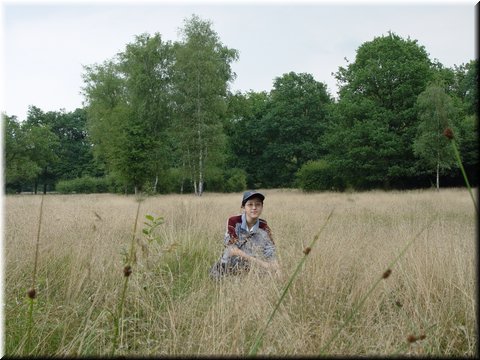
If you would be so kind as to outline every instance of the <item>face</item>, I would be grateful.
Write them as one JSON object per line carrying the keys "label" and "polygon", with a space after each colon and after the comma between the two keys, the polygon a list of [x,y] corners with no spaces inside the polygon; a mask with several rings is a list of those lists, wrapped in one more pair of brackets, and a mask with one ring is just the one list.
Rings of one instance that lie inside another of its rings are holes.
{"label": "face", "polygon": [[256,221],[260,216],[262,212],[263,208],[263,204],[260,198],[254,197],[253,197],[246,202],[244,207],[245,213],[249,222]]}

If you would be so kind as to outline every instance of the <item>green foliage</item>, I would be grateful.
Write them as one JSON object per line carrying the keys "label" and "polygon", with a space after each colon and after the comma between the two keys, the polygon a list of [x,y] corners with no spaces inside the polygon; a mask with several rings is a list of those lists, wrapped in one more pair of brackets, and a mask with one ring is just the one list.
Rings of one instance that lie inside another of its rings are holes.
{"label": "green foliage", "polygon": [[[18,122],[15,116],[2,115],[5,125],[5,190],[9,193],[34,190],[42,183],[44,192],[58,185],[61,192],[105,192],[129,193],[140,190],[149,194],[194,192],[199,196],[203,191],[230,192],[252,188],[293,187],[341,190],[346,184],[356,189],[387,188],[414,188],[428,186],[437,165],[439,175],[454,185],[462,184],[461,175],[445,148],[441,133],[446,122],[454,129],[465,170],[475,187],[478,181],[477,99],[478,61],[474,60],[453,68],[444,67],[438,60],[431,61],[425,48],[410,38],[404,39],[391,32],[360,45],[354,61],[334,73],[340,88],[338,101],[331,98],[324,84],[315,80],[311,74],[290,72],[276,78],[271,92],[229,93],[228,84],[236,77],[230,65],[239,58],[239,52],[224,45],[210,23],[193,14],[180,30],[181,40],[173,43],[162,39],[160,34],[141,34],[113,58],[102,63],[83,67],[85,107],[68,114],[63,110],[45,112],[31,105],[26,122]],[[443,87],[445,101],[440,100],[448,117],[435,112],[434,95],[424,93],[430,83]],[[328,167],[315,169],[313,163],[320,159],[326,160]]]}
{"label": "green foliage", "polygon": [[396,137],[388,128],[384,123],[374,120],[366,120],[364,121],[356,121],[352,126],[347,128],[337,124],[331,127],[329,135],[325,140],[326,145],[330,147],[330,152],[326,158],[331,166],[336,169],[336,174],[355,189],[366,189],[378,187],[388,187],[394,179],[400,175],[396,171],[405,171],[398,165],[394,167],[392,163],[401,151],[402,143],[396,141]]}
{"label": "green foliage", "polygon": [[142,232],[146,238],[148,243],[151,244],[152,242],[161,243],[162,239],[157,233],[157,228],[164,223],[164,218],[162,217],[154,217],[153,215],[147,214],[145,217],[147,221],[143,222],[146,227],[142,229]]}
{"label": "green foliage", "polygon": [[460,66],[454,66],[455,81],[452,87],[455,94],[461,101],[464,110],[467,115],[478,114],[478,58],[465,64],[461,64]]}
{"label": "green foliage", "polygon": [[6,115],[2,114],[5,124],[5,167],[6,187],[13,186],[20,192],[26,183],[33,182],[37,183],[42,178],[45,184],[52,173],[52,169],[59,160],[58,154],[59,146],[59,141],[58,137],[52,130],[51,126],[45,122],[41,116],[41,112],[38,108],[30,107],[27,120],[24,122],[20,123],[15,116],[10,117]]}
{"label": "green foliage", "polygon": [[53,163],[50,168],[56,179],[71,179],[85,175],[95,175],[98,171],[93,161],[93,155],[87,132],[86,124],[87,120],[85,109],[78,109],[68,113],[63,110],[44,112],[38,108],[32,107],[29,116],[28,121],[49,126],[51,130],[58,138],[58,147],[54,150],[59,159]]}
{"label": "green foliage", "polygon": [[181,30],[182,41],[175,44],[175,62],[172,69],[173,73],[172,83],[173,87],[174,118],[173,133],[177,141],[176,153],[193,184],[197,195],[202,194],[207,171],[209,167],[214,168],[222,164],[226,141],[223,129],[223,120],[226,110],[225,98],[227,93],[227,84],[235,77],[229,64],[239,58],[236,50],[228,48],[221,43],[218,36],[212,29],[210,21],[204,21],[195,15],[185,21],[184,26]]}
{"label": "green foliage", "polygon": [[70,180],[60,180],[56,186],[56,190],[60,193],[66,194],[77,193],[102,193],[115,192],[113,186],[111,178],[96,178],[88,176],[83,177]]}
{"label": "green foliage", "polygon": [[376,106],[399,112],[399,117],[392,116],[392,120],[398,120],[391,124],[401,128],[405,115],[401,112],[408,111],[415,104],[416,96],[425,89],[427,83],[431,80],[433,74],[432,64],[424,47],[418,44],[416,40],[404,39],[390,31],[388,35],[376,37],[371,41],[363,43],[357,50],[355,61],[347,66],[347,68],[340,67],[335,76],[340,85],[339,95],[343,98],[347,97],[352,99],[363,97],[373,100]]}
{"label": "green foliage", "polygon": [[238,93],[228,96],[228,120],[225,125],[225,131],[229,139],[228,156],[226,162],[235,168],[243,169],[246,173],[247,179],[247,187],[252,188],[257,188],[262,187],[265,183],[260,170],[264,163],[262,155],[264,151],[264,132],[262,119],[267,110],[269,99],[269,95],[265,92],[258,93],[251,91],[244,94]]}
{"label": "green foliage", "polygon": [[[2,119],[5,125],[5,180],[6,186],[13,185],[17,182],[32,180],[40,173],[41,169],[39,165],[34,161],[31,155],[31,148],[32,150],[36,147],[32,142],[30,137],[25,127],[18,122],[16,116],[8,116],[2,113]],[[19,190],[21,192],[21,186]]]}
{"label": "green foliage", "polygon": [[269,103],[265,114],[261,119],[259,126],[262,132],[257,141],[263,148],[262,158],[263,164],[258,170],[261,178],[270,186],[276,187],[287,186],[292,186],[295,179],[295,174],[302,165],[308,161],[318,159],[321,155],[319,144],[324,133],[326,110],[331,101],[324,84],[315,80],[311,74],[298,74],[291,72],[275,79]]}
{"label": "green foliage", "polygon": [[389,187],[403,186],[416,177],[415,159],[412,147],[412,141],[415,136],[417,120],[415,105],[418,96],[426,87],[433,75],[432,64],[424,47],[409,39],[404,39],[390,32],[387,36],[377,37],[372,41],[362,44],[358,49],[355,61],[345,68],[341,67],[335,75],[340,85],[340,98],[327,130],[324,140],[329,151],[328,160],[341,172],[343,177],[356,188]]}
{"label": "green foliage", "polygon": [[193,191],[193,187],[190,180],[184,173],[183,169],[179,168],[171,168],[165,172],[164,176],[161,177],[160,182],[161,183],[158,187],[160,193],[188,193]]}
{"label": "green foliage", "polygon": [[246,174],[244,170],[236,168],[232,168],[227,170],[223,170],[219,168],[209,168],[205,175],[205,190],[211,192],[239,192],[244,190],[247,188],[246,183]]}
{"label": "green foliage", "polygon": [[212,192],[224,192],[225,188],[225,184],[224,173],[222,169],[218,167],[211,168],[211,166],[205,174],[204,186],[204,190]]}
{"label": "green foliage", "polygon": [[225,184],[225,192],[240,192],[246,190],[247,186],[247,176],[245,171],[241,169],[234,168],[229,170],[225,174],[226,181]]}
{"label": "green foliage", "polygon": [[479,172],[478,173],[479,163],[479,155],[478,118],[477,114],[463,117],[458,123],[459,135],[461,142],[459,145],[459,151],[461,155],[463,164],[464,167],[472,184],[478,184]]}
{"label": "green foliage", "polygon": [[[438,84],[430,84],[427,89],[418,96],[417,104],[419,117],[418,131],[415,139],[413,145],[414,154],[420,158],[422,165],[433,173],[437,172],[437,178],[455,165],[455,157],[448,144],[448,140],[443,134],[444,130],[448,127],[452,129],[456,129],[457,115],[451,99],[445,92],[444,88]],[[439,187],[438,179],[437,181],[437,187]]]}
{"label": "green foliage", "polygon": [[345,184],[343,179],[339,177],[337,171],[326,160],[322,159],[323,160],[310,161],[303,165],[296,174],[297,181],[296,183],[298,187],[305,191],[330,191],[334,190],[341,191],[345,190]]}
{"label": "green foliage", "polygon": [[88,102],[87,108],[89,127],[97,156],[104,159],[110,171],[114,171],[124,180],[125,184],[133,184],[136,190],[141,190],[147,180],[158,176],[165,167],[164,155],[166,151],[162,140],[169,115],[167,105],[169,101],[167,87],[169,87],[169,69],[172,57],[172,48],[169,42],[162,42],[160,34],[156,34],[152,37],[145,34],[136,37],[136,42],[126,45],[126,50],[118,55],[117,59],[98,65],[85,68],[84,80],[86,85],[83,90]]}

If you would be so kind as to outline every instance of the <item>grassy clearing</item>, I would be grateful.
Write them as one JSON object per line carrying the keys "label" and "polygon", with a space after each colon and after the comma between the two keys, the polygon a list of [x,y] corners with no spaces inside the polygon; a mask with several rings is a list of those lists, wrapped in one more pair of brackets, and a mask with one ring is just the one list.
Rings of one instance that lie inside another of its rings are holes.
{"label": "grassy clearing", "polygon": [[[467,191],[458,188],[439,191],[380,192],[307,194],[288,190],[267,190],[263,217],[267,219],[274,233],[282,274],[276,277],[260,277],[254,273],[217,284],[208,279],[208,269],[220,254],[227,217],[239,211],[241,194],[206,194],[199,199],[189,195],[166,195],[147,198],[141,206],[134,260],[125,300],[116,355],[246,355],[253,344],[258,330],[263,327],[289,277],[331,210],[335,211],[267,329],[258,355],[317,355],[325,343],[344,323],[351,311],[408,241],[424,228],[422,234],[393,268],[390,276],[379,284],[353,318],[340,332],[328,349],[327,355],[389,355],[474,356],[477,348],[475,251],[476,233],[475,211]],[[32,354],[64,356],[109,355],[114,339],[114,317],[124,283],[123,270],[132,239],[133,222],[138,205],[133,197],[109,195],[50,195],[44,199],[36,280],[37,294],[33,317]],[[26,294],[31,285],[41,196],[26,195],[5,197],[5,307],[5,355],[27,355],[26,333],[29,299]],[[141,232],[146,214],[164,217],[165,223],[157,229],[162,243],[147,243]],[[409,344],[409,335],[426,338]]]}

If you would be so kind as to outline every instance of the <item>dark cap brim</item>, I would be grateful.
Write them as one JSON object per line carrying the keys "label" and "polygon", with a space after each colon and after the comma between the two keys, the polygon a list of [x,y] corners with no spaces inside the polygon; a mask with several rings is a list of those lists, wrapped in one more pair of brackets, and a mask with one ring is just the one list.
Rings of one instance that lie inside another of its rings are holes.
{"label": "dark cap brim", "polygon": [[254,191],[250,191],[252,192],[245,192],[243,198],[242,202],[242,206],[244,206],[246,202],[250,199],[254,197],[258,197],[259,198],[263,201],[265,198],[265,197],[262,193]]}

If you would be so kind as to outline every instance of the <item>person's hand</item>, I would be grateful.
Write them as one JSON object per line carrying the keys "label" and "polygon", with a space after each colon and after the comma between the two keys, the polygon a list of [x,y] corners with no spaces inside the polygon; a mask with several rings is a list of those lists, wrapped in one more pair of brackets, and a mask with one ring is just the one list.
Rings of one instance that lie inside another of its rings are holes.
{"label": "person's hand", "polygon": [[245,256],[245,253],[241,250],[235,246],[233,246],[230,250],[230,256],[243,256],[241,257]]}
{"label": "person's hand", "polygon": [[271,262],[267,262],[248,255],[243,251],[235,246],[232,246],[230,249],[229,256],[239,256],[243,258],[261,266],[266,269],[271,269],[275,271],[279,271],[279,267],[277,261]]}

